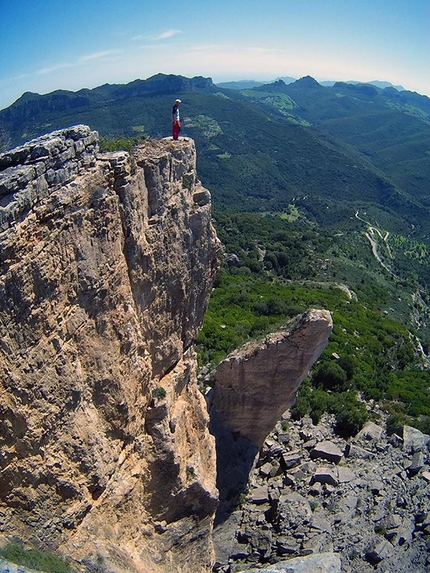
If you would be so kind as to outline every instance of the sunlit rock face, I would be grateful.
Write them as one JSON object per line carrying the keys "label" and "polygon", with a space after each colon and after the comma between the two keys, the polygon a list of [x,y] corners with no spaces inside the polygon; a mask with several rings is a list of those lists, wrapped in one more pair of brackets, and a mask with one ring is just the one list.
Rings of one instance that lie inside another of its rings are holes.
{"label": "sunlit rock face", "polygon": [[111,571],[188,571],[186,563],[193,562],[193,571],[207,571],[212,561],[211,528],[217,500],[214,439],[208,432],[208,415],[196,382],[196,359],[192,344],[201,326],[217,267],[218,242],[210,220],[210,195],[197,180],[193,140],[147,142],[131,155],[124,152],[99,154],[97,134],[83,125],[48,135],[0,156],[0,412],[0,533],[18,535],[31,542],[57,548],[81,561],[98,564]]}

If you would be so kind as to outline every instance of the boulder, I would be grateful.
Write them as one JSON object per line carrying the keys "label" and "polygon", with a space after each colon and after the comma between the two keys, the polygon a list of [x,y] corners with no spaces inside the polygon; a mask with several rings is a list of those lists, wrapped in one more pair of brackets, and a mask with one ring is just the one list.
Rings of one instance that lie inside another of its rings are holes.
{"label": "boulder", "polygon": [[312,531],[316,531],[318,533],[331,533],[331,524],[322,508],[317,508],[314,513],[311,525]]}
{"label": "boulder", "polygon": [[300,543],[292,537],[288,537],[284,538],[278,538],[277,543],[276,541],[277,554],[281,556],[299,554],[300,550]]}
{"label": "boulder", "polygon": [[430,442],[430,436],[419,431],[418,429],[405,425],[403,428],[403,444],[404,448],[407,452],[411,452],[424,451]]}
{"label": "boulder", "polygon": [[301,552],[302,555],[317,554],[323,551],[327,544],[328,536],[326,533],[322,533],[311,536],[313,537],[309,538],[303,539],[303,548]]}
{"label": "boulder", "polygon": [[383,432],[383,428],[372,422],[367,422],[360,432],[356,436],[357,440],[363,439],[371,441],[379,441],[381,437]]}
{"label": "boulder", "polygon": [[229,557],[239,555],[242,559],[247,557],[246,545],[240,542],[237,537],[236,533],[239,529],[242,519],[242,511],[232,512],[229,519],[213,531],[213,541],[215,556],[215,563],[220,565],[228,562]]}
{"label": "boulder", "polygon": [[415,475],[416,474],[424,467],[423,452],[422,451],[418,451],[413,454],[411,462],[407,469],[411,475]]}
{"label": "boulder", "polygon": [[401,526],[402,522],[401,518],[398,514],[394,514],[392,513],[386,518],[385,522],[385,526],[387,530],[397,529]]}
{"label": "boulder", "polygon": [[373,453],[357,445],[353,444],[347,444],[345,448],[345,456],[348,457],[358,459],[360,458],[365,459],[370,459],[375,456],[374,455]]}
{"label": "boulder", "polygon": [[336,468],[326,467],[318,467],[312,478],[314,482],[318,482],[323,484],[327,484],[335,486],[339,484]]}
{"label": "boulder", "polygon": [[262,486],[258,487],[250,491],[247,497],[247,500],[251,503],[256,504],[260,504],[267,503],[269,500],[268,488],[266,484]]}
{"label": "boulder", "polygon": [[270,475],[274,466],[269,462],[264,463],[259,469],[259,473],[263,476],[267,477],[270,476]]}
{"label": "boulder", "polygon": [[373,542],[371,546],[366,553],[366,560],[372,564],[376,565],[385,559],[390,557],[394,554],[394,550],[392,545],[387,541],[382,539],[382,540],[377,539]]}
{"label": "boulder", "polygon": [[377,496],[378,495],[382,495],[383,492],[385,488],[383,482],[380,480],[373,480],[370,484],[370,491],[371,491],[373,495]]}
{"label": "boulder", "polygon": [[331,441],[325,440],[325,441],[318,443],[311,452],[311,459],[320,458],[325,459],[334,463],[339,463],[343,456],[343,454],[339,448]]}
{"label": "boulder", "polygon": [[263,559],[269,557],[271,552],[272,544],[272,535],[270,530],[255,530],[254,528],[248,532],[249,542],[253,550],[257,552]]}
{"label": "boulder", "polygon": [[338,479],[339,483],[348,483],[354,480],[356,476],[354,472],[348,468],[346,467],[339,466],[337,469]]}
{"label": "boulder", "polygon": [[284,469],[288,470],[297,466],[300,465],[301,460],[301,456],[298,452],[294,453],[293,452],[289,452],[284,454],[281,456],[281,463]]}
{"label": "boulder", "polygon": [[397,541],[397,545],[402,546],[406,544],[408,547],[412,540],[415,527],[415,523],[411,519],[405,518],[402,521],[401,525],[398,530]]}
{"label": "boulder", "polygon": [[251,569],[246,572],[249,573],[341,573],[341,569],[342,565],[340,556],[335,553],[328,552],[324,553],[293,558],[286,561],[281,561],[275,564],[256,569]]}
{"label": "boulder", "polygon": [[296,528],[304,524],[308,524],[312,522],[313,514],[308,500],[303,496],[295,492],[288,495],[281,495],[277,511],[280,520]]}

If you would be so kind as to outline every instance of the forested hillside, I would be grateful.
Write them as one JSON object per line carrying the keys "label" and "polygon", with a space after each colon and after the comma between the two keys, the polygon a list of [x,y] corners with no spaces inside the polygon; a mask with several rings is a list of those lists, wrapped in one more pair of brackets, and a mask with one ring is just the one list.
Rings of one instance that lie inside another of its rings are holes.
{"label": "forested hillside", "polygon": [[175,97],[181,97],[182,133],[196,140],[199,177],[212,194],[214,221],[226,253],[199,341],[201,365],[213,364],[241,343],[285,323],[286,319],[312,306],[331,310],[334,318],[334,331],[329,345],[301,393],[294,415],[309,412],[316,421],[325,409],[339,417],[341,430],[351,432],[372,414],[371,399],[383,403],[393,425],[405,421],[430,431],[429,319],[430,285],[430,99],[415,93],[366,85],[337,84],[325,87],[308,77],[287,85],[283,81],[241,90],[218,87],[209,79],[159,75],[123,86],[107,85],[74,93],[61,91],[43,96],[25,93],[15,104],[0,112],[0,137],[4,149],[54,129],[82,122],[99,131],[107,147],[128,146],[142,137],[165,137],[170,135],[170,110]]}

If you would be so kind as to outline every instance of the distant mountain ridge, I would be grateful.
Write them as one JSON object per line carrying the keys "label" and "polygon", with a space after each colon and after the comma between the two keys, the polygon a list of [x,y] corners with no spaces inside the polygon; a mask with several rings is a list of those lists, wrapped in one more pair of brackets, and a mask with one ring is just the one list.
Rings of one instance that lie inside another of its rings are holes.
{"label": "distant mountain ridge", "polygon": [[46,95],[27,93],[6,110],[0,111],[0,139],[3,149],[15,146],[45,133],[80,123],[88,125],[103,137],[130,137],[142,134],[156,138],[169,136],[171,128],[170,111],[174,98],[181,97],[182,134],[194,138],[198,149],[199,171],[205,184],[213,191],[214,204],[246,211],[281,211],[299,197],[308,197],[302,203],[309,215],[323,223],[325,208],[315,206],[320,202],[330,206],[331,219],[341,217],[346,204],[373,205],[389,214],[391,228],[426,236],[430,231],[429,215],[430,143],[430,99],[415,93],[363,84],[336,83],[331,87],[323,86],[309,75],[287,85],[282,79],[257,87],[241,89],[225,89],[218,86],[209,78],[158,74],[146,80],[137,80],[125,85],[105,85],[76,92],[59,90]]}
{"label": "distant mountain ridge", "polygon": [[[382,89],[389,88],[393,88],[399,91],[406,91],[404,87],[400,85],[394,85],[387,81],[374,80],[365,82],[362,81],[350,80],[343,82],[354,85],[359,85],[368,84]],[[318,82],[323,86],[330,87],[336,84],[340,80],[329,80],[325,81]]]}
{"label": "distant mountain ridge", "polygon": [[[295,82],[299,78],[295,78],[288,76],[281,76],[273,80],[255,80],[251,79],[247,80],[240,80],[224,82],[217,82],[216,85],[223,88],[230,89],[245,89],[257,87],[267,84],[273,83],[280,80],[287,84]],[[366,82],[350,80],[343,82],[354,85],[371,85],[383,89],[392,87],[398,91],[406,91],[404,87],[400,85],[394,85],[387,81],[374,80]],[[317,82],[324,87],[331,87],[340,81],[338,80],[326,80]]]}

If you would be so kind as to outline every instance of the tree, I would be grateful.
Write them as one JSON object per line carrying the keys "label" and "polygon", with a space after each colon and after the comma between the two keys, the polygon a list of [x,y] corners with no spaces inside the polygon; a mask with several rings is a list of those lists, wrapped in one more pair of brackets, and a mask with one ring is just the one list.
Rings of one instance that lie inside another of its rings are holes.
{"label": "tree", "polygon": [[329,361],[327,362],[323,362],[314,375],[312,381],[314,386],[322,388],[325,390],[330,390],[340,392],[347,389],[347,374],[337,363]]}

